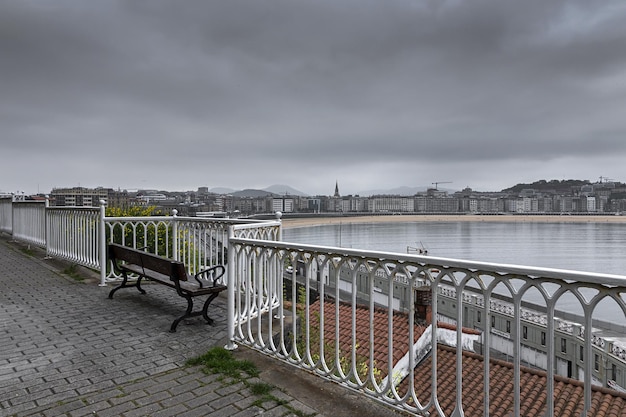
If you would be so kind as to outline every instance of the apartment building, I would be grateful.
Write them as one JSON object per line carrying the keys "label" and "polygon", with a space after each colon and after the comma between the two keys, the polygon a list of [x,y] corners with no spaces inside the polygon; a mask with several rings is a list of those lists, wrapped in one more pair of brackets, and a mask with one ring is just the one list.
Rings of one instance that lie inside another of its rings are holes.
{"label": "apartment building", "polygon": [[54,188],[50,194],[50,206],[94,207],[100,206],[100,200],[104,200],[108,206],[125,208],[129,206],[130,202],[127,190],[116,190],[101,187],[95,188],[74,187],[70,188]]}

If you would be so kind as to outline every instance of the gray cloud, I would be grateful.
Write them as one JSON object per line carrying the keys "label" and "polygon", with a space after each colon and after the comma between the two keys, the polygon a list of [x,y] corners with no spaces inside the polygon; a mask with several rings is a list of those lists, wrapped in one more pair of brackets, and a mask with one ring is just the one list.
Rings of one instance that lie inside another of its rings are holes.
{"label": "gray cloud", "polygon": [[[13,0],[0,3],[0,124],[1,144],[0,191],[28,190],[47,192],[54,186],[95,186],[194,189],[199,186],[262,187],[282,182],[310,193],[331,194],[337,179],[345,193],[366,189],[427,184],[433,181],[453,181],[455,186],[494,190],[537,179],[568,178],[594,179],[602,175],[626,182],[623,159],[626,154],[624,107],[626,99],[626,7],[619,0],[594,3],[573,0],[512,2],[484,1],[289,1],[285,0],[208,2],[141,1],[123,2],[63,0],[44,2]],[[36,161],[36,169],[24,169],[24,161]]]}

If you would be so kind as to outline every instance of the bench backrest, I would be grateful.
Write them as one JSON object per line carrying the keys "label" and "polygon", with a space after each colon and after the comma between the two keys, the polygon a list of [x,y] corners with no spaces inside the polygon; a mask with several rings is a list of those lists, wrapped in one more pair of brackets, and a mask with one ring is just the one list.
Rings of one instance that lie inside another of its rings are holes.
{"label": "bench backrest", "polygon": [[118,244],[110,243],[108,247],[109,249],[109,258],[115,262],[116,260],[140,266],[146,270],[150,270],[162,274],[169,276],[173,280],[175,279],[183,281],[187,281],[187,274],[186,269],[183,263],[135,249],[123,246]]}

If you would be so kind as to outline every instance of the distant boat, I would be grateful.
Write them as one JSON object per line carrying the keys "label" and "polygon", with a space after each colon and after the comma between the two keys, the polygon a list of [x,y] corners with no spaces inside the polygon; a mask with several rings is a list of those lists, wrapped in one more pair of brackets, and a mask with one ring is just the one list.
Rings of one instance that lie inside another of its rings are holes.
{"label": "distant boat", "polygon": [[412,253],[414,252],[420,255],[428,255],[428,251],[425,247],[421,241],[420,240],[419,245],[421,247],[417,247],[407,246],[407,253]]}

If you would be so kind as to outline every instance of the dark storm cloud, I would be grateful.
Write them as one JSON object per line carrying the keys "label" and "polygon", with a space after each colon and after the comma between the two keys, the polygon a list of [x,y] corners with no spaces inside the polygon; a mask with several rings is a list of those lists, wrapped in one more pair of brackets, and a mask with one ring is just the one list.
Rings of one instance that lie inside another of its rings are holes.
{"label": "dark storm cloud", "polygon": [[[434,171],[444,171],[449,179],[476,181],[474,188],[506,187],[534,175],[578,177],[591,180],[591,175],[608,175],[626,181],[624,167],[610,173],[570,169],[573,165],[605,167],[607,159],[626,154],[624,107],[626,96],[626,7],[619,1],[596,3],[580,1],[367,1],[167,1],[63,1],[7,1],[0,3],[0,89],[0,127],[4,164],[39,153],[40,172],[22,180],[54,186],[75,185],[71,172],[50,174],[45,162],[68,157],[68,166],[91,159],[81,174],[90,185],[129,186],[138,174],[156,187],[177,188],[224,185],[242,188],[284,182],[312,193],[325,192],[337,179],[357,190],[428,183]],[[515,167],[514,172],[495,181],[479,165]],[[16,180],[0,182],[0,191],[25,187]],[[115,161],[129,169],[117,171]]]}

